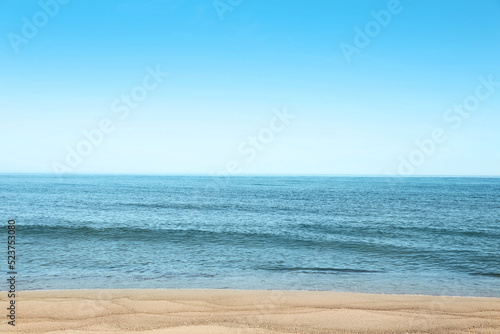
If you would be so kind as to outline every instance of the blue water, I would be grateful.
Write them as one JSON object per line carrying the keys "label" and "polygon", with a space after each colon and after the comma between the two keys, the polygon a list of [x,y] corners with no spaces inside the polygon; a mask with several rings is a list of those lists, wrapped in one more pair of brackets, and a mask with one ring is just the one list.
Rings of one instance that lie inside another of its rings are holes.
{"label": "blue water", "polygon": [[216,178],[197,176],[97,176],[1,175],[0,180],[0,220],[16,218],[18,228],[18,288],[26,290],[88,288],[203,288],[324,290],[362,292],[500,297],[500,178],[407,178],[401,179],[357,177],[253,177]]}

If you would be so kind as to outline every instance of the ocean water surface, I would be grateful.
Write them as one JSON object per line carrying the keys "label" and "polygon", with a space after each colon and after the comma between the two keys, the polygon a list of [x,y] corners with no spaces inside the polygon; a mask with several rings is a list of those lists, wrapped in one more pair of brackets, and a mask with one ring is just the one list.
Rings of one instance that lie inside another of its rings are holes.
{"label": "ocean water surface", "polygon": [[6,226],[9,218],[17,221],[17,254],[18,290],[94,288],[183,288],[321,290],[360,292],[500,297],[500,178],[406,178],[396,179],[381,177],[249,177],[216,178],[205,176],[103,176],[0,175],[0,216]]}

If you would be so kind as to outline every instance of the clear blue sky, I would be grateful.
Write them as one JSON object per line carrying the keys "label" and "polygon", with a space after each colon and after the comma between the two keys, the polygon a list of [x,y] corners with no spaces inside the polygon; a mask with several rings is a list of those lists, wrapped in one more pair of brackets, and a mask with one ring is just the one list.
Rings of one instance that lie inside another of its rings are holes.
{"label": "clear blue sky", "polygon": [[[397,174],[403,159],[418,161],[416,140],[431,138],[434,129],[441,128],[447,139],[437,144],[422,161],[413,165],[411,175],[500,175],[500,85],[458,124],[457,114],[448,114],[448,122],[443,117],[448,109],[474,95],[482,77],[500,82],[500,1],[492,0],[403,0],[387,25],[371,35],[369,45],[361,47],[347,62],[340,46],[344,43],[355,46],[356,26],[363,30],[373,18],[371,11],[387,10],[389,1],[369,0],[304,1],[274,0],[245,0],[223,13],[221,19],[211,0],[106,0],[73,0],[59,6],[55,15],[44,24],[39,1],[0,0],[0,13],[0,172],[54,172],[54,162],[66,166],[68,151],[83,140],[82,130],[93,130],[104,117],[113,121],[114,130],[69,170],[76,173],[205,173],[227,171],[227,162],[236,161],[240,167],[234,174]],[[158,66],[169,76],[122,120],[110,109],[113,103],[142,83],[148,68]],[[286,109],[296,117],[291,122],[253,154],[239,152],[238,147],[253,148],[246,138],[260,134],[273,120],[275,108]],[[42,20],[35,36],[23,36],[23,18]]]}

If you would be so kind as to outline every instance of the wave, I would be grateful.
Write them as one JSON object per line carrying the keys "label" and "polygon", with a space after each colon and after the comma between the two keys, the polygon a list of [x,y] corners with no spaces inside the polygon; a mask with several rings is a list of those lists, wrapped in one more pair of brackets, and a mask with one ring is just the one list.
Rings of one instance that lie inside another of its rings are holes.
{"label": "wave", "polygon": [[484,272],[473,272],[468,274],[475,276],[484,276],[491,277],[500,278],[500,273]]}
{"label": "wave", "polygon": [[268,268],[258,268],[262,270],[273,271],[280,271],[299,272],[312,273],[310,272],[321,273],[386,273],[386,271],[368,270],[359,269],[341,268],[327,268],[305,267],[272,267]]}
{"label": "wave", "polygon": [[[185,229],[168,227],[155,227],[151,228],[135,226],[98,227],[94,226],[34,225],[20,225],[18,227],[19,236],[26,239],[31,238],[36,240],[40,238],[53,241],[69,241],[81,239],[88,241],[110,242],[119,241],[149,243],[158,247],[164,247],[169,244],[178,247],[188,248],[211,247],[215,245],[236,249],[282,249],[293,254],[314,252],[343,254],[348,257],[359,256],[370,259],[377,259],[387,264],[400,266],[409,263],[412,268],[447,268],[467,273],[483,269],[474,265],[479,262],[483,268],[487,266],[494,270],[500,266],[497,256],[485,256],[485,251],[473,250],[462,251],[453,244],[448,245],[438,251],[427,247],[423,244],[404,242],[388,245],[385,239],[378,240],[357,238],[329,239],[319,239],[317,235],[305,234],[295,231],[249,231],[235,230],[237,226],[230,230],[215,231],[192,228]],[[320,271],[340,272],[339,268],[315,268]],[[282,269],[274,266],[275,270],[293,270],[290,268]],[[314,270],[299,268],[295,270]]]}
{"label": "wave", "polygon": [[302,229],[325,234],[335,234],[349,232],[357,232],[354,234],[360,234],[369,235],[369,232],[376,232],[380,234],[390,234],[397,235],[403,232],[409,236],[416,235],[432,235],[440,237],[468,237],[481,238],[495,238],[500,239],[500,234],[489,230],[472,230],[456,229],[440,227],[418,226],[409,226],[387,225],[382,228],[378,225],[368,226],[364,226],[361,231],[358,226],[351,226],[348,224],[341,225],[337,224],[327,225],[321,225],[305,224],[303,223],[298,225]]}

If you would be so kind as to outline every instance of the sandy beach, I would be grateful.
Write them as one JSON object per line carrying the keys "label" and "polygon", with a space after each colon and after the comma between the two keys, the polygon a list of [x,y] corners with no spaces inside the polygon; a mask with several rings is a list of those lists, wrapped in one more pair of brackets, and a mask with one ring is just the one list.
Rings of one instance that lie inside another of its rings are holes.
{"label": "sandy beach", "polygon": [[[254,334],[289,333],[500,333],[500,298],[477,298],[367,294],[324,292],[292,291],[181,290],[68,290],[64,291],[28,291],[18,293],[16,301],[16,327],[9,326],[4,314],[0,327],[0,332],[39,333],[136,333],[195,334],[230,333]],[[7,293],[1,293],[1,304],[6,315]]]}

